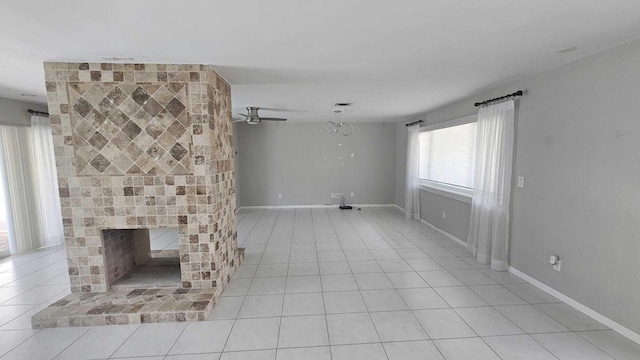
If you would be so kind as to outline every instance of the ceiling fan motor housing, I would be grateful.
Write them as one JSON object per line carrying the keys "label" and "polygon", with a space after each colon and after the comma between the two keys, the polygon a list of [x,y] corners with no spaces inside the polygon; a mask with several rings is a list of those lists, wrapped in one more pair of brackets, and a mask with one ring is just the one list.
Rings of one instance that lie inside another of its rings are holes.
{"label": "ceiling fan motor housing", "polygon": [[248,114],[240,114],[238,115],[244,116],[246,120],[245,120],[247,124],[253,125],[261,123],[263,121],[285,121],[288,119],[282,118],[264,117],[260,117],[258,114],[259,107],[246,107],[247,113]]}

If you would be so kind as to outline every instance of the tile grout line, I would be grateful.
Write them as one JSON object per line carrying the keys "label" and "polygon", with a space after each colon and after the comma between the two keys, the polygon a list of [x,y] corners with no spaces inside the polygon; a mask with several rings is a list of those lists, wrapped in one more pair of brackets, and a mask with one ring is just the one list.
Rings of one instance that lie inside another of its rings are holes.
{"label": "tile grout line", "polygon": [[[463,286],[470,288],[471,285],[468,285],[464,284]],[[477,268],[475,269],[473,270],[481,270]],[[504,285],[500,283],[499,285]],[[414,245],[415,245],[415,244],[414,243]],[[343,250],[344,252],[344,249]],[[448,270],[447,269],[447,271],[448,271]],[[509,289],[509,291],[510,291],[510,290]],[[517,295],[516,294],[516,296],[517,296]]]}
{"label": "tile grout line", "polygon": [[[233,323],[221,351],[219,358],[221,358],[228,344],[228,342],[234,329],[241,311],[245,301],[254,279],[255,279],[255,272],[252,278],[251,282],[244,295],[237,314],[233,320]],[[260,214],[260,217],[256,221],[251,230],[247,235],[247,237],[243,242],[244,245],[244,242],[254,230],[260,220],[261,220],[265,213],[264,209]],[[260,257],[258,264],[260,263],[264,252],[263,252]]]}
{"label": "tile grout line", "polygon": [[[485,339],[478,334],[477,333],[467,322],[464,318],[459,315],[459,314],[455,309],[457,308],[450,307],[462,321],[473,331],[474,331],[487,347],[497,356],[502,359],[502,357],[487,343]],[[526,332],[515,324],[511,320],[507,318],[490,304],[487,302],[488,305],[502,316],[510,323],[524,334],[528,336]],[[471,289],[470,285],[468,285],[463,282],[457,277],[449,270],[446,270],[450,273],[456,278],[467,288],[475,294],[476,292]],[[486,302],[486,300],[482,299],[482,300]],[[460,258],[458,257],[456,256],[456,258]],[[448,302],[447,303],[450,305]],[[480,296],[478,295],[481,298]]]}
{"label": "tile grout line", "polygon": [[[327,337],[327,341],[329,349],[329,355],[331,360],[333,360],[333,353],[331,349],[331,343],[329,329],[328,318],[327,314],[325,301],[324,296],[324,287],[322,283],[322,279],[320,276],[320,284],[321,296],[323,304],[325,322]],[[313,232],[314,244],[316,243],[315,224],[313,218],[313,210],[311,218]],[[318,269],[319,267],[319,257],[318,259]],[[316,255],[317,253],[317,244],[316,246]],[[333,230],[335,234],[335,227]],[[328,212],[327,215],[328,218]],[[326,210],[325,211],[326,214]],[[319,270],[320,273],[320,269]]]}
{"label": "tile grout line", "polygon": [[[476,332],[467,322],[464,318],[460,316],[458,312],[452,307],[451,306],[447,301],[443,299],[450,307],[462,321],[475,333],[476,333],[477,337],[480,338],[483,343],[497,356],[501,359],[503,358],[497,354],[495,350]],[[525,334],[527,333],[525,332],[516,325],[511,322],[510,320],[505,317],[505,319],[514,326]],[[434,343],[434,344],[443,357],[445,357],[444,356],[437,345],[437,344]],[[467,285],[463,283],[465,288],[467,288],[474,293],[472,289]],[[492,309],[497,312],[502,316],[504,317],[499,311],[491,306]],[[423,323],[419,322],[421,325],[422,327],[422,324]],[[491,305],[488,303],[487,303],[487,304]],[[460,280],[459,278],[458,280]],[[454,276],[455,278],[455,275]],[[484,302],[484,299],[483,300]],[[413,315],[413,312],[412,313]],[[414,315],[415,317],[415,314]],[[425,330],[426,332],[426,329]]]}
{"label": "tile grout line", "polygon": [[[43,330],[38,330],[30,336],[25,339],[7,351],[1,354],[0,355],[0,359],[18,347],[26,342],[34,336]],[[14,331],[12,330],[6,330],[9,331]]]}
{"label": "tile grout line", "polygon": [[[280,314],[280,319],[278,329],[278,334],[276,340],[276,345],[275,356],[277,357],[278,350],[279,346],[279,341],[282,328],[282,321],[284,312],[284,308],[286,293],[286,288],[288,280],[288,274],[290,255],[290,251],[287,263],[287,278],[285,281],[283,292],[281,309]],[[282,210],[278,210],[278,216],[275,222],[267,244],[271,241],[271,237],[273,234],[273,230],[276,226],[278,222],[277,220],[282,212]],[[294,224],[295,222],[295,218],[297,210],[294,213]],[[291,239],[293,239],[293,228],[291,234]],[[288,248],[291,249],[291,243]]]}
{"label": "tile grout line", "polygon": [[573,333],[577,335],[577,336],[603,352],[609,356],[615,359],[614,355],[611,354],[603,348],[594,343],[588,339],[579,334],[588,332],[607,331],[613,331],[615,334],[615,330],[609,329],[607,330],[595,330],[577,331],[573,331]]}
{"label": "tile grout line", "polygon": [[[433,340],[431,335],[427,330],[422,323],[417,317],[414,312],[408,305],[405,300],[396,288],[396,291],[400,297],[403,303],[406,307],[409,312],[414,319],[418,323],[433,345],[438,352],[442,356],[443,360],[445,357],[441,350],[439,349]],[[385,349],[385,355],[386,353],[386,349],[383,344],[383,348]],[[375,321],[374,323],[374,328],[375,326]],[[377,258],[375,261],[377,262]],[[385,275],[386,277],[386,272]],[[365,305],[366,307],[366,302]]]}
{"label": "tile grout line", "polygon": [[53,356],[52,359],[55,359],[75,343],[81,338],[89,332],[94,327],[90,327],[87,329],[79,336],[67,346],[65,347]]}
{"label": "tile grout line", "polygon": [[187,322],[173,342],[171,346],[168,350],[166,354],[164,355],[165,357],[169,355],[170,354],[172,349],[173,349],[180,338],[186,330],[189,325],[189,323]]}
{"label": "tile grout line", "polygon": [[[380,336],[380,334],[373,320],[370,309],[365,300],[361,290],[360,291],[359,286],[356,281],[356,284],[357,287],[366,309],[367,309],[367,313],[369,316],[369,318],[378,338],[380,341],[380,346],[381,346],[388,360],[389,356]],[[347,216],[347,220],[351,225],[355,231],[361,239],[362,241],[362,237],[355,226],[353,226],[353,224],[349,218]],[[374,257],[374,261],[380,266],[376,259]],[[387,279],[388,280],[389,280],[386,274],[387,273],[383,273]],[[380,268],[384,271],[384,269]],[[398,296],[400,296],[399,294],[398,292]],[[402,300],[403,302],[404,304],[404,300]]]}
{"label": "tile grout line", "polygon": [[[258,270],[261,263],[262,265],[262,260],[267,252],[266,253],[267,248],[277,224],[278,219],[283,211],[278,210],[272,225],[271,230],[267,238],[267,242],[260,261],[258,268]],[[282,322],[282,313],[284,305],[284,292],[286,292],[286,279],[285,282],[285,289],[283,290],[282,303],[278,325],[278,333],[276,339],[276,350],[279,342],[280,333]],[[254,281],[257,277],[257,269],[254,275],[254,279],[252,282],[252,286]],[[243,306],[246,299],[246,295],[243,302]],[[288,264],[287,266],[287,274],[288,272]],[[229,336],[232,334],[230,332]],[[241,309],[242,311],[242,306]],[[225,346],[226,348],[226,343]]]}
{"label": "tile grout line", "polygon": [[[408,245],[410,244],[397,243],[394,241],[403,241],[402,239],[398,239],[394,240],[395,236],[400,236],[407,239],[407,241],[422,250],[424,249],[418,245],[420,240],[412,240],[405,236],[404,232],[398,230],[399,228],[393,225],[397,222],[392,223],[393,219],[384,216],[384,212],[390,212],[386,209],[375,209],[370,212],[363,213],[360,218],[353,218],[357,223],[359,229],[365,229],[365,231],[373,230],[377,233],[386,244],[392,247],[388,250],[393,250],[395,253],[400,255],[400,259],[408,263],[407,259],[404,257],[403,252],[404,246]],[[523,331],[523,335],[527,336],[527,338],[531,339],[543,349],[551,354],[555,358],[555,354],[551,353],[549,349],[548,349],[534,338],[532,335],[541,334],[561,334],[559,333],[573,334],[590,345],[608,355],[608,352],[593,343],[579,334],[584,333],[591,332],[590,330],[586,331],[573,331],[569,329],[564,332],[548,332],[530,333],[524,332],[520,326],[516,325],[512,320],[507,317],[498,310],[498,307],[505,306],[518,306],[521,304],[515,304],[495,305],[488,302],[486,306],[470,306],[458,307],[454,308],[449,305],[448,309],[454,310],[457,316],[457,309],[469,308],[490,307],[497,312],[502,316],[511,324],[516,328]],[[329,241],[323,241],[323,244],[337,244],[341,248],[341,252],[346,256],[346,252],[344,244],[350,241],[345,241],[345,237],[338,237],[337,235],[345,230],[341,228],[339,232],[334,224],[335,216],[330,216],[329,214],[330,210],[323,209],[322,213],[326,213],[326,217],[331,225],[333,229],[332,233],[328,234],[326,239],[324,237],[322,238]],[[285,276],[285,288],[283,296],[283,306],[281,309],[280,322],[282,322],[282,317],[288,317],[284,315],[284,298],[288,294],[286,290],[286,285],[289,278],[294,276],[289,276],[291,261],[293,239],[294,236],[292,231],[292,241],[289,245],[289,251],[283,251],[289,253],[289,260],[283,264],[287,265],[287,272]],[[369,291],[365,289],[360,289],[360,287],[355,280],[355,275],[352,268],[352,262],[345,258],[345,262],[350,272],[351,277],[353,278],[356,283],[357,290],[360,294],[360,297],[365,305],[366,311],[369,315],[369,317],[372,321],[372,314],[380,312],[392,312],[390,311],[375,311],[373,312],[369,310],[363,297],[363,291]],[[477,271],[490,278],[498,284],[491,284],[493,285],[500,286],[510,293],[519,298],[521,297],[505,286],[511,284],[508,279],[497,280],[493,278],[490,274],[486,273],[483,268],[474,267],[471,271]],[[257,266],[260,265],[264,255],[267,254],[275,249],[277,254],[278,246],[284,245],[276,241],[274,242],[270,235],[265,246],[260,253],[260,258],[258,262]],[[349,222],[350,228],[355,230],[356,234],[361,241],[360,241],[366,248],[362,250],[373,251],[368,247],[374,244],[373,250],[377,248],[375,244],[380,244],[380,240],[373,240],[373,242],[368,241],[366,242],[361,239],[359,234],[355,229],[354,225],[350,223],[350,219],[351,215],[346,215],[344,220]],[[316,259],[317,257],[318,249],[316,236],[324,234],[323,232],[317,232],[316,226],[313,221],[315,218],[319,218],[316,221],[325,219],[320,215],[322,214],[314,216],[313,212],[311,218],[313,224],[312,228],[314,229],[313,234],[314,240],[314,244],[316,251]],[[326,311],[326,305],[324,301],[324,297],[325,291],[324,286],[322,286],[322,281],[320,281],[320,293],[322,297],[324,311],[325,321],[327,325],[327,335],[329,335],[328,327],[328,323]],[[532,303],[528,300],[522,299],[526,303],[520,305],[525,305],[532,306],[537,310],[542,312],[549,317],[555,321],[558,322],[555,318],[538,308],[539,303]],[[249,295],[247,289],[244,295],[237,314],[233,320],[235,326],[235,323],[238,318],[240,310],[245,303],[247,296],[259,296],[263,294],[259,294]],[[464,287],[469,289],[473,293],[481,298],[485,301],[487,301],[475,291],[473,287],[475,286],[472,281],[468,286],[467,282],[457,286],[458,287]],[[483,337],[478,335],[474,330],[473,332],[477,335],[472,338],[480,337],[486,345],[493,350],[488,344],[485,340],[485,338],[492,337],[497,337],[514,336],[513,334],[497,335],[492,335]],[[81,338],[91,331],[95,327],[90,327],[86,332],[81,335],[76,339],[60,353],[56,355],[58,356],[67,349],[74,344]],[[377,221],[385,222],[391,228],[395,229],[395,231],[388,230],[387,226],[383,227],[377,227],[370,222]],[[174,344],[170,347],[169,352],[174,347],[176,342],[182,335],[186,329],[187,324],[182,330],[174,342]],[[449,273],[452,276],[457,279],[461,279],[452,274],[455,269],[450,270],[446,268],[440,271]],[[450,286],[442,286],[434,287],[429,284],[425,281],[428,286],[424,287],[417,287],[420,288],[425,288],[436,289],[442,287],[452,287]],[[38,333],[35,333],[22,342],[8,351],[12,351],[16,348],[20,346],[25,342],[32,337]],[[387,280],[390,280],[389,276],[390,272],[384,271],[373,273],[376,274],[380,274],[384,273]],[[394,290],[398,293],[403,289],[406,289],[397,287],[392,281],[393,289],[388,290]],[[468,263],[467,259],[465,259],[456,253],[452,258],[456,258]],[[403,272],[415,272],[424,280],[417,270],[412,266],[414,265],[409,264],[414,271],[400,271]],[[272,235],[277,227],[278,229],[277,219],[272,226]],[[225,348],[230,336],[230,335],[233,330],[233,324],[228,336],[224,346]],[[133,333],[120,345],[116,351],[121,347],[124,342],[128,341],[132,334],[138,331],[138,327]],[[249,288],[253,282],[256,278],[256,273],[255,271],[251,278],[251,282]],[[373,261],[379,266],[379,258],[373,257]],[[252,227],[252,231],[256,227],[260,220],[254,223]],[[317,258],[318,262],[312,262],[317,265],[319,269],[321,262]],[[450,249],[441,244],[440,243],[438,247],[445,249]],[[416,316],[413,309],[408,309],[408,311],[411,311],[415,319]],[[290,294],[299,294],[308,293],[308,292],[294,292]],[[429,235],[419,231],[419,233],[428,238]],[[405,305],[407,304],[405,299],[400,295],[401,299]],[[406,342],[410,340],[403,340],[401,341],[388,341],[391,342]],[[318,278],[322,279],[322,275],[318,270]],[[562,302],[550,302],[550,304],[562,304]],[[55,256],[54,252],[48,254],[43,256],[44,257],[51,255]],[[269,249],[268,247],[270,243],[275,248]],[[361,227],[363,223],[369,223],[363,228]],[[326,264],[331,265],[333,261],[325,262]],[[33,287],[48,286],[40,284]],[[264,215],[264,212],[261,212],[259,219]],[[324,251],[331,251],[328,246]],[[428,334],[422,325],[422,323],[418,320],[423,329]],[[384,342],[380,339],[380,344],[381,342],[384,348]],[[8,329],[0,330],[1,331],[10,331],[12,331]],[[306,347],[321,347],[319,346],[303,346]],[[449,339],[463,338],[467,338],[465,337],[458,337],[454,338]],[[461,319],[464,323],[468,325],[464,319]],[[425,270],[423,272],[434,271],[432,270]],[[365,261],[363,260],[352,260],[355,261]],[[351,314],[349,313],[338,313],[341,314]],[[295,222],[295,212],[294,214],[294,224]],[[514,283],[515,285],[524,283]],[[165,356],[166,357],[170,356],[167,353]],[[377,333],[377,328],[375,328],[375,322],[374,327]],[[287,226],[287,223],[281,226]],[[245,239],[249,239],[249,235]],[[17,317],[24,315],[23,313]],[[15,320],[14,318],[8,322]],[[433,338],[429,340],[433,342]],[[436,345],[436,349],[440,350]],[[606,330],[611,331],[610,328]],[[279,343],[275,346],[278,347]],[[427,257],[430,257],[427,253]],[[336,292],[342,292],[341,290]],[[47,301],[45,301],[41,304],[43,304]],[[252,317],[247,319],[253,319]],[[298,348],[297,346],[292,348]],[[336,239],[333,238],[334,235]],[[259,244],[261,243],[253,242]],[[280,333],[281,328],[279,328]],[[280,214],[280,211],[277,213]],[[472,330],[474,329],[470,327]],[[401,217],[397,216],[399,218]],[[396,272],[392,271],[394,273]],[[379,338],[379,332],[378,335]],[[279,340],[279,334],[278,337]]]}
{"label": "tile grout line", "polygon": [[[66,264],[66,259],[62,259],[50,264],[45,266],[27,274],[19,277],[15,279],[10,282],[3,285],[0,287],[21,287],[21,285],[11,285],[21,280],[38,272],[46,269],[59,263],[65,262]],[[33,287],[41,286],[43,284],[63,274],[66,274],[67,272],[63,270],[53,275],[49,275],[46,279],[33,285]]]}
{"label": "tile grout line", "polygon": [[[459,318],[473,331],[478,335],[478,336],[487,346],[489,348],[500,358],[501,358],[489,344],[469,325],[465,319],[461,317],[455,309],[455,308],[451,307],[451,304],[450,304],[443,299],[450,307],[450,309],[454,311]],[[519,330],[523,332],[523,334],[527,334],[522,329],[515,324],[509,319],[507,318],[490,304],[487,302],[488,305],[502,316],[510,323]],[[470,285],[467,285],[463,283],[465,288],[467,288],[474,293],[475,293],[470,287]],[[416,319],[421,325],[422,327],[422,323],[416,318]],[[440,349],[439,349],[436,344],[436,348],[440,351]],[[415,313],[411,312],[414,316],[415,318]],[[459,278],[457,279],[462,282]],[[454,273],[452,275],[455,277]],[[444,358],[444,354],[440,353],[442,354]],[[486,302],[484,299],[482,300]],[[385,221],[387,220],[382,219]]]}
{"label": "tile grout line", "polygon": [[[35,257],[35,258],[17,266],[8,268],[7,270],[0,271],[0,274],[6,272],[10,270],[14,270],[18,268],[29,264],[37,260],[56,253],[57,252],[65,249],[63,244],[50,248],[42,249],[36,249],[32,251],[25,253],[7,256],[6,259],[8,260],[0,262],[0,266],[4,265],[5,263],[9,263],[11,258],[14,256],[27,256],[31,254],[35,254],[41,251],[46,253],[41,256]],[[60,249],[52,249],[52,248],[60,247]],[[34,272],[43,268],[33,271]],[[66,258],[66,251],[65,256]]]}

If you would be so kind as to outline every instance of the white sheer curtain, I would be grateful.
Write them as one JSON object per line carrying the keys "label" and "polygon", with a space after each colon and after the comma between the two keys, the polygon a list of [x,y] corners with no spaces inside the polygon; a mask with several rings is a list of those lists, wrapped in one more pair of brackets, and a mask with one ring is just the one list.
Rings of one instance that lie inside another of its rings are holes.
{"label": "white sheer curtain", "polygon": [[39,203],[40,215],[42,226],[43,246],[49,246],[62,244],[64,238],[56,168],[52,135],[50,123],[48,117],[32,115],[31,120],[32,152],[34,171],[37,176],[37,188]]}
{"label": "white sheer curtain", "polygon": [[6,201],[8,213],[8,227],[11,234],[10,245],[11,254],[21,253],[41,247],[61,244],[63,240],[63,230],[52,137],[48,117],[32,116],[32,127],[18,126],[0,126],[1,157],[0,165],[4,165],[0,172],[6,185]]}
{"label": "white sheer curtain", "polygon": [[502,271],[508,269],[509,225],[509,215],[511,188],[514,126],[514,100],[504,102],[480,108],[477,123],[476,157],[475,166],[474,192],[473,196],[470,227],[467,248],[476,258],[480,262],[484,264],[490,264],[492,269]]}
{"label": "white sheer curtain", "polygon": [[6,202],[12,223],[8,229],[13,232],[10,241],[11,254],[22,253],[43,246],[41,227],[36,178],[32,164],[31,146],[32,141],[29,127],[7,126],[0,126],[0,139],[2,143],[5,167],[6,183],[9,197]]}
{"label": "white sheer curtain", "polygon": [[416,220],[420,220],[419,184],[420,152],[419,139],[420,129],[419,125],[408,126],[407,149],[406,160],[407,164],[406,171],[405,202],[405,214],[407,218],[411,218]]}

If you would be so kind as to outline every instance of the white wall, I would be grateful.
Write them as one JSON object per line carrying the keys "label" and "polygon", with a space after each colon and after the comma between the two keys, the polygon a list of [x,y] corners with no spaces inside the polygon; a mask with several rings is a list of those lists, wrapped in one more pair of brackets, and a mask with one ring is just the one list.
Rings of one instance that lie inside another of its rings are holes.
{"label": "white wall", "polygon": [[[346,194],[348,204],[393,204],[395,200],[395,124],[385,123],[353,123],[354,130],[352,136],[330,135],[325,128],[325,123],[300,123],[290,122],[284,123],[264,122],[258,125],[237,124],[234,135],[238,150],[236,170],[239,206],[308,205],[322,205],[333,202],[329,194],[338,192]],[[340,166],[339,156],[345,161],[345,166]],[[278,199],[278,193],[282,193],[284,198]],[[355,197],[350,197],[351,192],[355,192]],[[353,152],[355,157],[351,158]]]}
{"label": "white wall", "polygon": [[0,98],[0,124],[26,125],[30,125],[31,121],[31,117],[27,110],[30,109],[46,112],[47,110],[47,106],[42,104],[38,104],[4,98]]}
{"label": "white wall", "polygon": [[[634,42],[537,75],[533,75],[422,115],[428,125],[477,113],[472,103],[523,89],[526,95],[518,101],[514,178],[518,174],[526,177],[526,187],[521,189],[514,187],[512,213],[511,265],[527,274],[636,332],[640,332],[640,284],[638,280],[640,269],[640,63],[640,42]],[[562,272],[553,271],[548,262],[551,253],[562,257]]]}

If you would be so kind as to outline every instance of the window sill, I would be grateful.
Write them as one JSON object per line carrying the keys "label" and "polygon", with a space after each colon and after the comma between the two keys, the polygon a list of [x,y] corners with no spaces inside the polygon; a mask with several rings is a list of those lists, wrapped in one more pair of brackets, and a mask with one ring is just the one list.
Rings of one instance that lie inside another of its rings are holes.
{"label": "window sill", "polygon": [[468,189],[460,188],[454,186],[428,181],[421,181],[419,186],[420,190],[426,191],[456,200],[466,203],[471,204],[473,196],[473,190]]}

